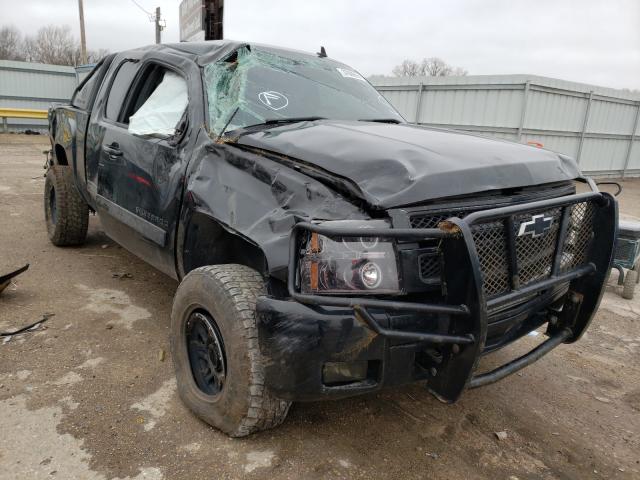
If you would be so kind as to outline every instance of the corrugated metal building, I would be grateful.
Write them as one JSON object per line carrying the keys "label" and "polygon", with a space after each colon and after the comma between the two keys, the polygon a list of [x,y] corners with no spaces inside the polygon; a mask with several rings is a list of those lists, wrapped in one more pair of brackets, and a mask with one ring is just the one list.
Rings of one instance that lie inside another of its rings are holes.
{"label": "corrugated metal building", "polygon": [[640,126],[638,120],[640,112],[640,94],[607,88],[530,75],[499,75],[493,76],[439,77],[373,77],[368,80],[410,121],[426,125],[459,129],[525,143],[541,144],[546,148],[566,154],[576,159],[584,171],[594,175],[619,175],[626,170],[628,175],[640,175]]}
{"label": "corrugated metal building", "polygon": [[[78,75],[73,67],[31,63],[27,62],[0,60],[0,108],[4,107],[36,109],[47,109],[52,102],[68,102],[78,82]],[[46,120],[24,119],[9,119],[8,124],[10,129],[24,129],[29,128],[41,130],[47,126]]]}

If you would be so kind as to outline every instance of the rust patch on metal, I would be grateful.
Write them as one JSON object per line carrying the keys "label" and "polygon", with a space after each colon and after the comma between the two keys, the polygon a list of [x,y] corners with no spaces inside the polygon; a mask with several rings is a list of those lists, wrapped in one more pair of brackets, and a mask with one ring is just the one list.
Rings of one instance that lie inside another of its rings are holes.
{"label": "rust patch on metal", "polygon": [[437,227],[441,230],[449,234],[456,235],[461,235],[462,233],[460,227],[452,222],[446,220],[439,223],[438,223]]}
{"label": "rust patch on metal", "polygon": [[232,144],[237,143],[238,137],[226,136],[228,137],[223,136],[219,137],[215,140],[216,145],[217,144]]}
{"label": "rust patch on metal", "polygon": [[351,346],[348,350],[344,350],[340,355],[341,359],[346,360],[354,359],[364,350],[365,350],[378,335],[369,328],[367,324],[361,317],[357,309],[354,309],[354,315],[359,324],[365,328],[366,334],[359,340]]}

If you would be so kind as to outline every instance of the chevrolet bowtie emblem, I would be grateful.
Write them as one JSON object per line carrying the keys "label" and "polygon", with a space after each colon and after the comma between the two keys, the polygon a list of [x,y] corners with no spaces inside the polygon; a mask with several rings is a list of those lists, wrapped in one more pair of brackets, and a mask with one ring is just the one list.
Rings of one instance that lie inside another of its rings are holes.
{"label": "chevrolet bowtie emblem", "polygon": [[546,217],[542,214],[532,216],[531,220],[521,223],[519,229],[518,236],[530,235],[533,237],[537,237],[542,235],[547,232],[551,228],[553,221],[553,217]]}

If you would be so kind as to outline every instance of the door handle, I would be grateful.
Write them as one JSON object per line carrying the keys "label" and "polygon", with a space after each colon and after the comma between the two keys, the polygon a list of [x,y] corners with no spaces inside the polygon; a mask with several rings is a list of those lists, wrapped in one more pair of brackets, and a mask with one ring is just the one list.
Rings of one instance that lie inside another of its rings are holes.
{"label": "door handle", "polygon": [[108,154],[108,155],[111,159],[116,160],[123,155],[122,151],[119,149],[119,145],[115,142],[110,145],[104,145],[103,147],[103,151]]}

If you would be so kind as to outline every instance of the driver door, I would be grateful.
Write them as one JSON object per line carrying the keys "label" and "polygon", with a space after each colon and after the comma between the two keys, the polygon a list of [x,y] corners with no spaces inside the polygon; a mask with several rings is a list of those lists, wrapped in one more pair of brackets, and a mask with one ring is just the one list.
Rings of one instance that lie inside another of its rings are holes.
{"label": "driver door", "polygon": [[179,175],[173,174],[180,164],[180,147],[181,133],[186,129],[187,83],[181,74],[170,66],[148,61],[140,66],[114,120],[107,117],[116,115],[110,108],[112,92],[118,93],[118,74],[115,79],[107,102],[104,121],[105,127],[100,154],[97,188],[98,197],[97,204],[104,228],[108,235],[129,250],[157,268],[175,277],[174,261],[168,242],[170,229],[174,228],[179,206],[175,194]]}

